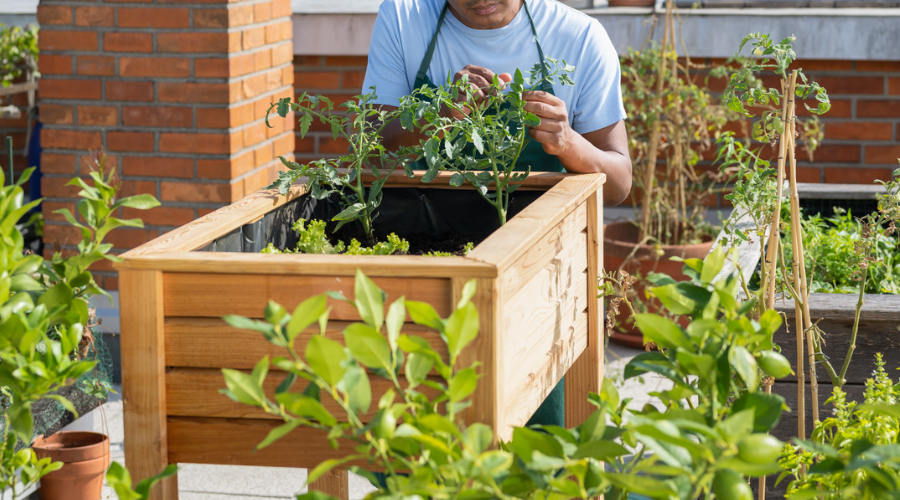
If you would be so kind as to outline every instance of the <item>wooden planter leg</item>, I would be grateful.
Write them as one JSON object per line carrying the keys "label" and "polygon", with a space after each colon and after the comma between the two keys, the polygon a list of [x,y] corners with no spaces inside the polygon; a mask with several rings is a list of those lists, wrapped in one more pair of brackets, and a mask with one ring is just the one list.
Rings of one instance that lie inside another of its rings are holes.
{"label": "wooden planter leg", "polygon": [[347,470],[343,469],[335,469],[318,478],[318,479],[309,485],[309,490],[314,491],[319,491],[339,499],[340,500],[349,500],[349,474]]}
{"label": "wooden planter leg", "polygon": [[[125,462],[135,483],[160,473],[168,464],[165,380],[165,357],[162,271],[121,270],[119,274],[120,296],[120,310],[121,332]],[[177,478],[173,476],[154,487],[149,498],[153,500],[178,500]],[[133,300],[137,297],[146,297],[143,301]]]}
{"label": "wooden planter leg", "polygon": [[566,427],[571,428],[583,423],[596,408],[588,402],[588,397],[591,392],[599,393],[603,379],[604,339],[602,335],[603,315],[602,299],[597,298],[598,293],[597,286],[601,266],[602,252],[602,190],[598,191],[587,199],[588,279],[588,343],[585,349],[566,374],[565,383],[565,401]]}

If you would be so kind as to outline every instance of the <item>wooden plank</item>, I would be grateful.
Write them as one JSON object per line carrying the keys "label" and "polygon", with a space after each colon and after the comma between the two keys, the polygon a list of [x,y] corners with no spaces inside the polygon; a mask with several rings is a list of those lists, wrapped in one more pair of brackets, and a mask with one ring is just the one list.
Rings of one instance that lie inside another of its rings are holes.
{"label": "wooden plank", "polygon": [[[772,433],[775,437],[787,441],[797,436],[798,428],[798,403],[798,399],[796,383],[779,381],[774,384],[772,393],[783,396],[790,412],[784,412],[778,424]],[[831,396],[833,389],[831,385],[820,384],[820,417],[832,416],[832,404],[825,404],[826,399]],[[860,384],[846,384],[843,389],[847,394],[847,401],[863,401],[864,385]],[[806,400],[806,429],[808,438],[813,428],[812,421],[812,404],[810,391],[806,390],[805,394]]]}
{"label": "wooden plank", "polygon": [[800,199],[828,199],[851,200],[875,200],[877,194],[887,194],[884,186],[876,184],[831,184],[809,183],[797,183],[798,194]]}
{"label": "wooden plank", "polygon": [[[834,293],[811,293],[809,300],[810,314],[814,322],[818,319],[842,321],[853,320],[858,297],[858,294]],[[881,322],[881,321],[892,322],[900,325],[900,299],[897,295],[881,294],[864,294],[864,302],[861,312],[861,320]],[[793,300],[786,299],[776,301],[776,309],[783,312],[793,314],[794,307]]]}
{"label": "wooden plank", "polygon": [[320,476],[316,481],[308,485],[309,491],[319,491],[341,500],[349,500],[349,474],[347,470],[343,469],[334,469]]}
{"label": "wooden plank", "polygon": [[[165,380],[162,273],[155,271],[124,271],[119,275],[120,307],[124,415],[125,457],[135,482],[159,474],[168,464]],[[150,498],[154,500],[178,500],[177,478],[171,477],[152,490]]]}
{"label": "wooden plank", "polygon": [[578,246],[579,251],[585,251],[584,244],[584,232],[587,227],[587,203],[583,203],[559,223],[552,227],[499,276],[498,283],[500,289],[509,294],[514,294],[524,286],[539,272],[555,259],[561,252],[572,251],[569,245]]}
{"label": "wooden plank", "polygon": [[[481,364],[477,370],[480,376],[477,388],[472,397],[472,405],[465,410],[465,422],[470,423],[479,422],[491,426],[495,431],[495,439],[508,440],[512,435],[498,435],[496,431],[499,427],[504,417],[503,409],[500,405],[505,387],[504,381],[500,377],[502,370],[502,357],[503,347],[500,343],[498,324],[502,315],[507,313],[499,309],[499,293],[495,279],[476,278],[476,292],[471,300],[479,314],[479,332],[475,340],[464,349],[457,361],[457,368],[466,368],[477,362]],[[464,278],[452,278],[454,305],[458,302],[463,288],[468,280]]]}
{"label": "wooden plank", "polygon": [[[183,318],[175,317],[165,319],[166,353],[166,366],[175,367],[252,369],[259,360],[266,356],[273,357],[286,355],[286,350],[267,341],[259,332],[235,329],[219,318]],[[446,359],[448,355],[446,344],[436,331],[408,322],[403,328],[403,333],[420,336],[428,340],[432,347]],[[325,336],[343,343],[342,330],[352,323],[340,321],[330,321]],[[295,346],[298,352],[302,353],[310,336],[318,333],[317,326],[298,334]]]}
{"label": "wooden plank", "polygon": [[[574,363],[583,356],[588,343],[588,337],[577,333],[587,331],[589,318],[588,310],[580,312],[575,321],[559,338],[545,355],[542,363],[522,379],[516,379],[511,382],[506,402],[504,405],[507,418],[504,423],[507,427],[503,432],[511,434],[513,426],[523,426],[531,417],[564,375],[566,376],[566,387],[569,387],[568,378]],[[566,404],[566,419],[568,427],[569,414],[569,403],[567,399]],[[584,398],[585,404],[589,404],[585,393]]]}
{"label": "wooden plank", "polygon": [[[170,417],[168,421],[168,457],[172,463],[186,463],[280,467],[313,468],[326,459],[342,458],[352,453],[355,443],[345,440],[339,441],[339,449],[333,450],[328,444],[325,432],[309,428],[299,427],[281,439],[261,450],[254,449],[272,430],[283,422],[270,420]],[[347,465],[366,465],[366,460],[361,460]]]}
{"label": "wooden plank", "polygon": [[241,226],[253,222],[273,210],[303,195],[306,191],[305,183],[297,182],[287,196],[281,196],[277,190],[260,190],[216,211],[167,233],[149,242],[121,255],[123,261],[116,266],[127,269],[130,259],[140,256],[169,252],[184,252],[196,250],[210,243],[216,238],[228,233]]}
{"label": "wooden plank", "polygon": [[[348,297],[353,297],[354,283],[353,278],[328,276],[267,275],[251,274],[243,275],[225,274],[165,273],[164,278],[165,302],[165,316],[204,317],[219,317],[232,314],[259,318],[269,300],[273,300],[292,311],[302,300],[327,291],[341,292]],[[423,301],[431,304],[440,315],[445,316],[452,310],[450,280],[437,278],[426,278],[418,279],[373,277],[374,282],[386,292],[390,301],[403,296],[411,300]],[[357,320],[358,316],[351,304],[331,299],[329,304],[334,306],[330,316],[334,320]]]}
{"label": "wooden plank", "polygon": [[7,87],[0,87],[0,97],[5,96],[14,95],[26,92],[38,90],[38,82],[25,82],[23,83],[13,84]]}
{"label": "wooden plank", "polygon": [[[166,403],[166,412],[168,416],[189,417],[237,418],[281,420],[279,416],[267,413],[260,409],[235,402],[218,391],[226,386],[220,369],[177,368],[167,371],[165,378],[167,398]],[[394,388],[392,381],[370,374],[373,401],[377,403],[378,399],[389,389]],[[270,372],[263,386],[268,397],[273,400],[276,388],[284,378],[283,372]],[[323,395],[322,404],[338,420],[345,421],[346,414],[342,407],[328,395]],[[292,391],[301,391],[308,382],[299,379]],[[366,423],[377,408],[374,404],[369,413],[359,416]],[[423,386],[421,392],[435,398],[437,393],[432,389]],[[406,386],[405,379],[401,385]],[[435,377],[434,381],[441,381]]]}
{"label": "wooden plank", "polygon": [[600,393],[604,372],[605,345],[602,333],[604,324],[602,299],[598,295],[597,286],[602,268],[603,250],[603,215],[602,190],[598,190],[595,195],[586,200],[587,224],[587,265],[586,286],[587,310],[586,327],[587,333],[585,349],[566,373],[565,388],[566,397],[565,402],[566,427],[571,428],[581,424],[592,414],[596,408],[587,401],[590,393]]}
{"label": "wooden plank", "polygon": [[168,272],[181,272],[233,274],[273,274],[354,276],[358,268],[369,276],[441,277],[465,276],[480,277],[497,277],[497,271],[494,266],[463,257],[429,257],[418,255],[368,256],[291,254],[271,254],[224,252],[167,252],[132,257],[120,264],[118,269],[150,269]]}
{"label": "wooden plank", "polygon": [[[384,187],[417,187],[463,189],[474,189],[471,185],[466,183],[458,187],[450,186],[450,182],[453,172],[447,171],[441,171],[430,183],[423,183],[421,179],[427,171],[421,170],[414,170],[414,177],[410,178],[403,171],[396,171],[389,175]],[[581,174],[550,172],[531,172],[526,179],[518,183],[520,190],[536,189],[545,190],[554,186],[564,179]],[[371,174],[363,174],[363,181],[368,185],[377,178]]]}
{"label": "wooden plank", "polygon": [[[900,320],[884,321],[870,320],[865,313],[861,317],[855,349],[846,377],[849,383],[863,384],[872,374],[875,368],[875,353],[883,353],[887,372],[895,375],[900,367],[900,357],[895,354],[900,341],[900,331],[896,330]],[[839,372],[849,348],[853,322],[852,319],[837,320],[833,319],[826,319],[818,322],[819,327],[825,332],[823,351],[837,371]],[[783,326],[775,335],[774,340],[781,346],[783,354],[795,365],[797,347],[794,338],[794,313],[792,309],[785,322],[792,327],[789,334]],[[824,368],[819,368],[816,373],[820,384],[831,383],[830,378]],[[796,380],[794,375],[783,380]],[[818,317],[814,314],[811,319],[816,322]],[[893,300],[900,301],[900,297],[893,296]],[[821,395],[829,394],[823,390]]]}
{"label": "wooden plank", "polygon": [[584,174],[565,178],[477,246],[467,257],[482,262],[498,266],[500,276],[542,239],[549,229],[557,225],[588,198],[601,188],[605,180],[605,174]]}

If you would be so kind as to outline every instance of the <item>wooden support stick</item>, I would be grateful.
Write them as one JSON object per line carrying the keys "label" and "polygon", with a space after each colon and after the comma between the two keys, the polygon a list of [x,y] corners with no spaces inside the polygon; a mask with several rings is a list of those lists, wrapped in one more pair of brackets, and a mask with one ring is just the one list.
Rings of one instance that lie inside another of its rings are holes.
{"label": "wooden support stick", "polygon": [[779,237],[781,218],[781,210],[783,195],[783,188],[785,176],[785,158],[788,141],[784,140],[784,136],[787,135],[789,102],[793,102],[793,94],[788,82],[783,82],[783,105],[781,118],[784,129],[782,133],[782,139],[779,146],[779,151],[776,190],[777,194],[776,203],[773,211],[772,222],[769,232],[768,248],[766,252],[763,281],[763,288],[766,292],[766,309],[774,309],[775,293],[775,279],[779,252],[778,247],[780,243]]}
{"label": "wooden support stick", "polygon": [[341,469],[334,469],[322,475],[312,483],[309,484],[309,490],[321,492],[341,500],[349,500],[349,474],[347,470]]}

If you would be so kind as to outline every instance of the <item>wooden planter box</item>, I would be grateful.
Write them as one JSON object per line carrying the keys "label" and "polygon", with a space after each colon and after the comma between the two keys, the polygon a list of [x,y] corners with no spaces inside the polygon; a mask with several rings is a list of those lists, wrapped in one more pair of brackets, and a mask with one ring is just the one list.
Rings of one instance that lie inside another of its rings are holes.
{"label": "wooden planter box", "polygon": [[[596,285],[602,254],[602,187],[605,175],[532,174],[521,189],[546,191],[465,257],[273,255],[254,253],[215,253],[196,251],[303,197],[306,185],[296,185],[286,198],[271,191],[260,191],[124,254],[119,266],[126,463],[136,481],[157,473],[168,463],[193,463],[299,467],[312,468],[323,460],[347,454],[348,448],[333,452],[319,431],[299,428],[270,447],[255,453],[254,448],[280,422],[260,411],[231,401],[217,391],[224,386],[221,368],[250,370],[262,356],[282,354],[259,334],[227,327],[220,316],[235,314],[259,318],[270,298],[290,309],[309,296],[334,289],[352,297],[354,274],[359,267],[394,299],[399,297],[431,303],[442,316],[449,315],[466,281],[477,279],[477,293],[473,300],[480,313],[480,336],[463,354],[462,364],[481,361],[481,379],[465,420],[490,424],[502,439],[510,438],[512,427],[524,424],[565,373],[567,425],[577,425],[592,412],[587,394],[599,391],[603,372],[602,305],[597,299]],[[328,334],[339,340],[342,328],[358,318],[352,308],[335,302]],[[427,186],[403,176],[392,176],[386,187],[447,188],[448,176],[442,176]],[[174,479],[155,490],[154,498],[177,499],[177,485]],[[345,479],[335,484],[332,493],[346,495]],[[304,335],[298,338],[298,351],[304,351]],[[407,331],[424,329],[410,323]]]}
{"label": "wooden planter box", "polygon": [[[894,353],[900,343],[900,297],[893,295],[865,294],[855,350],[843,388],[850,400],[862,401],[866,379],[871,377],[875,367],[875,353],[883,353],[888,373],[895,379],[900,360]],[[809,299],[811,317],[825,333],[823,351],[839,373],[849,346],[858,295],[841,293],[812,293]],[[881,186],[804,184],[797,185],[802,206],[811,209],[828,209],[833,206],[848,208],[860,216],[875,209],[875,193],[884,191]],[[772,434],[788,442],[798,434],[798,392],[795,375],[775,382],[773,392],[784,397],[791,412],[785,412]],[[784,324],[774,338],[795,370],[797,357],[794,300],[776,300],[776,309],[783,314]],[[831,415],[831,405],[824,402],[832,395],[833,387],[827,372],[820,365],[816,370],[819,392],[820,419]],[[747,278],[756,270],[760,257],[758,244],[741,246],[739,260]],[[805,364],[806,433],[808,437],[813,428],[811,392],[809,386],[809,367]],[[783,498],[786,482],[775,488],[773,477],[767,483],[767,498]]]}

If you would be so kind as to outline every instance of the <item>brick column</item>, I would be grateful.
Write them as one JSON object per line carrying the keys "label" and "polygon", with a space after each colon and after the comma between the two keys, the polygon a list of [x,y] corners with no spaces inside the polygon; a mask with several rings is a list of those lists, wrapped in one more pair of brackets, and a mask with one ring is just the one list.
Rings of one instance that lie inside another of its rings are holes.
{"label": "brick column", "polygon": [[[117,229],[108,238],[118,254],[261,188],[276,178],[281,156],[292,158],[294,146],[293,120],[272,119],[273,129],[266,129],[263,116],[270,102],[293,93],[291,0],[41,0],[38,9],[40,32],[40,115],[44,123],[42,163],[46,246],[75,244],[81,237],[52,211],[75,203],[77,190],[63,185],[74,175],[86,176],[85,160],[90,150],[104,147],[123,178],[123,194],[151,193],[162,202],[162,206],[148,212],[124,211],[123,217],[142,217],[146,229]],[[97,269],[105,288],[117,289],[116,276],[109,266]]]}

